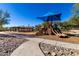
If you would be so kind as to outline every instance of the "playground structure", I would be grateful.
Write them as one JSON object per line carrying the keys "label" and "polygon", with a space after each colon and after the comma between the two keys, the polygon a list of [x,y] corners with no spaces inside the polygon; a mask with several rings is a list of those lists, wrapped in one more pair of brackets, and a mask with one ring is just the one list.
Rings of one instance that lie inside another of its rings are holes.
{"label": "playground structure", "polygon": [[[59,25],[55,24],[55,22],[60,21],[61,21],[61,13],[56,13],[58,14],[47,14],[43,16],[39,17],[36,18],[40,19],[44,21],[44,23],[48,24],[46,25],[41,26],[37,33],[35,34],[38,35],[56,35],[60,37],[69,37],[67,35],[63,34],[61,30],[58,28],[57,27]],[[58,25],[56,26],[55,27],[57,28],[54,28],[54,25]]]}

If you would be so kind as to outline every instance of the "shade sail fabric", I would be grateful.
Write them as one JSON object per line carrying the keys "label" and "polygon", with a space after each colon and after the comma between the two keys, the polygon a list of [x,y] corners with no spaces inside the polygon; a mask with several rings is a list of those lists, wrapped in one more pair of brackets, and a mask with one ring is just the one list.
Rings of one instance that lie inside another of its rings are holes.
{"label": "shade sail fabric", "polygon": [[61,19],[61,14],[59,13],[60,14],[49,15],[45,16],[37,17],[37,19],[40,19],[44,21],[60,21]]}

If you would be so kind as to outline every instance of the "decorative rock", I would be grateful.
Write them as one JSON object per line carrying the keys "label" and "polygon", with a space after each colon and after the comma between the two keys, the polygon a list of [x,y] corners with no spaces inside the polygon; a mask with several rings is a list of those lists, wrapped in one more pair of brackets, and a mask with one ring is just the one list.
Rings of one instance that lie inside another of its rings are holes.
{"label": "decorative rock", "polygon": [[44,51],[44,53],[49,53],[49,51]]}
{"label": "decorative rock", "polygon": [[3,53],[7,53],[8,52],[4,50]]}
{"label": "decorative rock", "polygon": [[[45,52],[46,56],[49,56],[51,52],[51,56],[76,56],[79,55],[79,52],[78,52],[79,50],[71,49],[69,48],[60,47],[60,46],[54,46],[49,44],[44,44],[44,43],[42,44],[41,42],[41,45],[43,49],[41,50],[46,51],[46,53]],[[50,51],[50,53],[48,53]],[[48,47],[50,47],[48,48]],[[44,45],[43,44],[44,44]],[[43,47],[44,47],[44,48]],[[50,49],[49,49],[50,48]],[[46,50],[47,50],[47,51]],[[48,52],[47,51],[48,51]],[[47,54],[48,53],[48,54]]]}
{"label": "decorative rock", "polygon": [[51,56],[51,52],[47,52],[49,53],[46,55]]}
{"label": "decorative rock", "polygon": [[[7,37],[0,37],[0,56],[10,56],[13,51],[20,45],[24,42],[27,41],[28,40],[15,38]],[[20,43],[19,44],[19,42],[20,42]],[[25,41],[24,41],[24,40],[25,40]]]}
{"label": "decorative rock", "polygon": [[77,55],[79,54],[76,53],[72,54],[72,56],[79,56]]}
{"label": "decorative rock", "polygon": [[57,56],[61,56],[63,53],[61,50],[57,53]]}
{"label": "decorative rock", "polygon": [[55,52],[51,52],[51,55],[54,56],[57,54]]}

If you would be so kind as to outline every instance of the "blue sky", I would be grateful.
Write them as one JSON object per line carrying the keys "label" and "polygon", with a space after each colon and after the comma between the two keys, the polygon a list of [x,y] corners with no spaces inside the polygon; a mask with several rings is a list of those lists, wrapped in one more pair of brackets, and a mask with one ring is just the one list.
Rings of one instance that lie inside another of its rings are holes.
{"label": "blue sky", "polygon": [[64,21],[67,20],[72,16],[72,12],[70,11],[73,9],[73,5],[75,4],[69,3],[70,4],[66,3],[56,3],[58,4],[54,3],[14,3],[16,4],[12,3],[4,3],[0,4],[0,9],[3,9],[5,12],[7,10],[10,14],[11,18],[10,16],[11,21],[10,19],[10,24],[6,25],[9,26],[23,26],[21,25],[27,26],[29,24],[31,26],[32,26],[42,23],[42,20],[36,19],[36,17],[44,15],[44,14],[52,12],[53,13],[57,13],[57,12],[62,14],[61,18],[63,22]]}

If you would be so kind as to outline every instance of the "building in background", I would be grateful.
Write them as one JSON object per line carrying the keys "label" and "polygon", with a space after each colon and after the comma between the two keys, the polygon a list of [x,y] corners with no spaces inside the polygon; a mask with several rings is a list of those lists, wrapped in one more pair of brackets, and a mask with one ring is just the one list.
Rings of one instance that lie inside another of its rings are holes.
{"label": "building in background", "polygon": [[17,26],[15,27],[11,27],[5,28],[2,30],[0,31],[8,31],[21,32],[32,32],[33,31],[33,27],[29,26]]}

